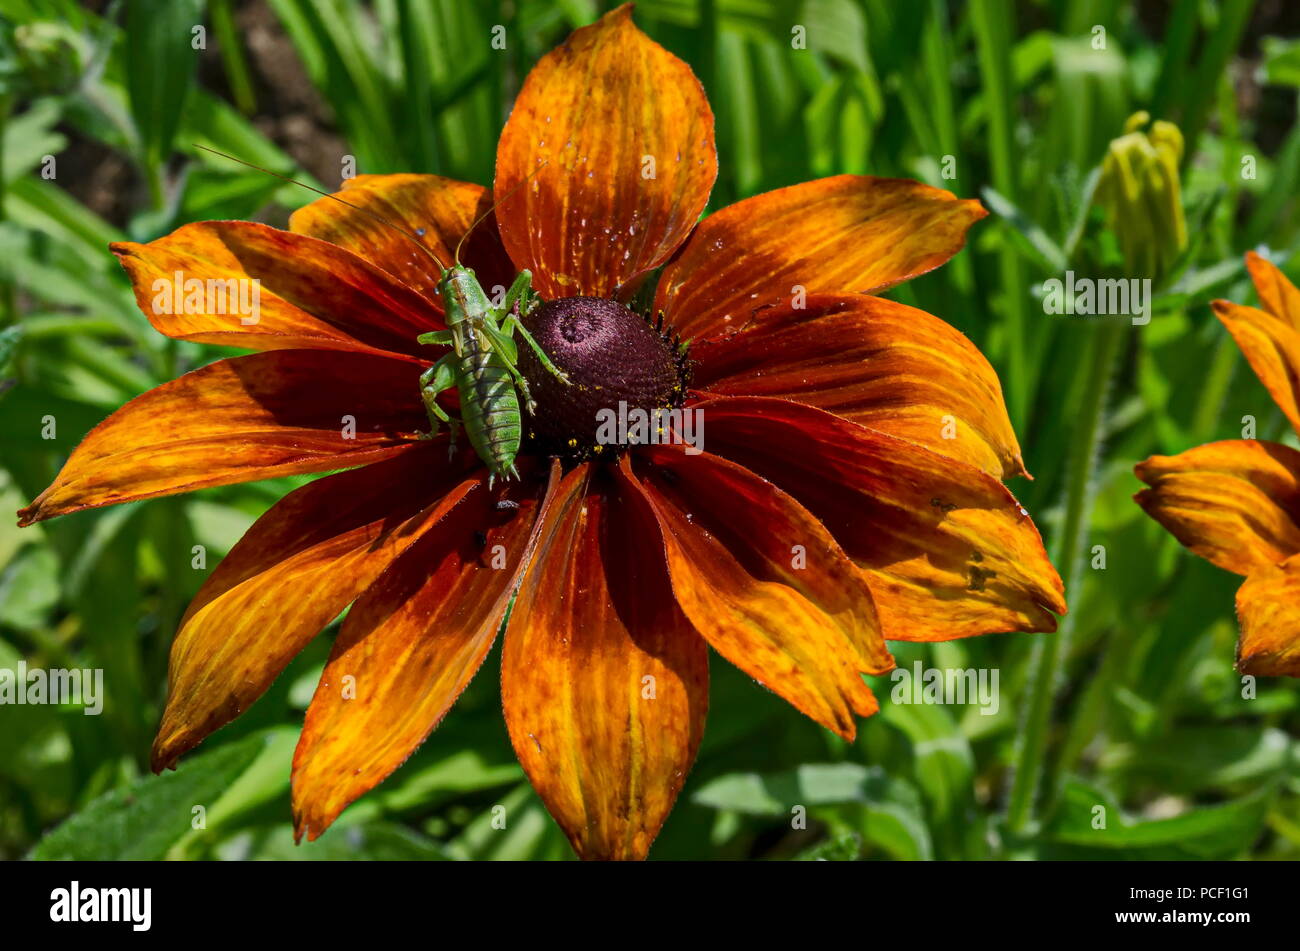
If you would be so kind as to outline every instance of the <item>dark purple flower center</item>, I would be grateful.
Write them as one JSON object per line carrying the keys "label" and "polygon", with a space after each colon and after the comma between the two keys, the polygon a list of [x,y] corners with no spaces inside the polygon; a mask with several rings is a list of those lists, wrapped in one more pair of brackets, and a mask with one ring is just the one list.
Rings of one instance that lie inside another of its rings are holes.
{"label": "dark purple flower center", "polygon": [[526,430],[536,451],[584,459],[616,456],[624,447],[598,441],[601,424],[612,413],[682,407],[690,375],[685,347],[669,332],[613,300],[575,296],[542,303],[523,323],[552,361],[570,377],[567,385],[545,369],[527,344],[519,342],[519,363],[537,404],[537,414],[527,418]]}

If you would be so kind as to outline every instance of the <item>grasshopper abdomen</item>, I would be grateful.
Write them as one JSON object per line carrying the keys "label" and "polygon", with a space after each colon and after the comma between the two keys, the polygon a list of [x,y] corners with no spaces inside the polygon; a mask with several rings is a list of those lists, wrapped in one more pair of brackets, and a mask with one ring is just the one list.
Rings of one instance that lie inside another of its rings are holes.
{"label": "grasshopper abdomen", "polygon": [[465,353],[458,360],[457,386],[461,404],[461,422],[472,447],[493,474],[502,477],[515,474],[514,460],[518,452],[522,434],[520,407],[514,380],[509,370],[491,348],[478,345],[477,339],[471,339]]}

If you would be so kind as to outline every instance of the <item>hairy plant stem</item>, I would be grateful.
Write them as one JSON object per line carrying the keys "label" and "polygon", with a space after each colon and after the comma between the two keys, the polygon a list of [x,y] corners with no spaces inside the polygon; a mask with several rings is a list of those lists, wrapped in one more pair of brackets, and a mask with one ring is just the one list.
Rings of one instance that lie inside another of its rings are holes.
{"label": "hairy plant stem", "polygon": [[[1112,318],[1090,335],[1090,359],[1083,361],[1082,404],[1069,450],[1064,519],[1053,552],[1053,559],[1064,580],[1067,598],[1079,592],[1085,560],[1085,534],[1093,502],[1094,475],[1110,383],[1119,360],[1127,327],[1124,321]],[[1029,675],[1030,700],[1021,728],[1011,791],[1008,802],[1006,828],[1013,838],[1020,838],[1033,831],[1036,803],[1046,760],[1047,742],[1060,668],[1079,607],[1074,603],[1055,634],[1036,634]]]}
{"label": "hairy plant stem", "polygon": [[[6,203],[7,199],[7,189],[3,172],[5,152],[4,145],[10,111],[12,103],[10,94],[0,94],[0,223],[7,221]],[[7,275],[0,277],[0,329],[17,321],[17,308],[14,284]]]}

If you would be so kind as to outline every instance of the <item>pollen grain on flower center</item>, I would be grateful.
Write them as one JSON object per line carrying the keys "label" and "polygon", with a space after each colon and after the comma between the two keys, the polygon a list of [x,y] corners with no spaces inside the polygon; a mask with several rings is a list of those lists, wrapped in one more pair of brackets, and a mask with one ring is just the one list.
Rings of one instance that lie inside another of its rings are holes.
{"label": "pollen grain on flower center", "polygon": [[570,377],[567,385],[545,370],[529,347],[520,347],[519,363],[537,402],[537,412],[530,418],[529,435],[535,450],[578,458],[599,458],[604,454],[615,455],[621,447],[599,445],[596,436],[601,410],[619,411],[620,403],[628,410],[681,407],[685,399],[689,366],[684,347],[668,331],[613,300],[591,297],[572,297],[541,303],[524,322],[527,328],[554,363]]}

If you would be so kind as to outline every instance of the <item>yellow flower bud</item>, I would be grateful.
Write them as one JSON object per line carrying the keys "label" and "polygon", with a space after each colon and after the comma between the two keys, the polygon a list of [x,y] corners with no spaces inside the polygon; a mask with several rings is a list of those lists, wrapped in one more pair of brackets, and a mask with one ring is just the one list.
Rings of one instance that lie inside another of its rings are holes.
{"label": "yellow flower bud", "polygon": [[1125,125],[1125,134],[1111,141],[1104,159],[1096,197],[1106,215],[1107,223],[1116,236],[1130,277],[1149,277],[1158,283],[1187,244],[1187,230],[1182,205],[1178,166],[1184,150],[1183,136],[1177,126],[1165,121],[1150,122],[1149,113],[1142,111],[1131,116]]}

